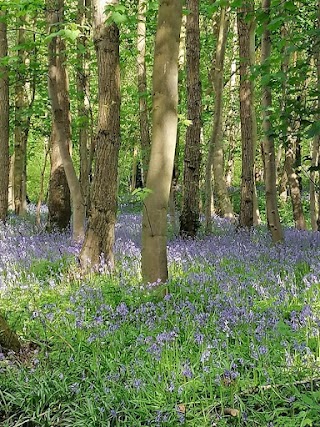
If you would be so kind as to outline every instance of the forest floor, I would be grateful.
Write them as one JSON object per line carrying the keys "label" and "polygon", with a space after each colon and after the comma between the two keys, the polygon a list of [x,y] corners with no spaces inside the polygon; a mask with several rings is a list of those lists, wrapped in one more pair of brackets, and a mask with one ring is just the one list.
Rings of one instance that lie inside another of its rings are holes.
{"label": "forest floor", "polygon": [[213,234],[194,240],[170,239],[168,246],[170,280],[167,285],[168,293],[163,299],[163,290],[152,286],[142,286],[140,275],[140,215],[121,214],[116,227],[116,272],[82,277],[78,270],[76,259],[79,248],[73,245],[69,234],[39,232],[34,224],[34,218],[32,214],[24,220],[10,217],[8,224],[0,226],[0,308],[25,345],[21,356],[0,352],[0,425],[4,427],[33,426],[103,427],[176,426],[204,427],[221,426],[284,426],[289,427],[320,426],[320,233],[285,229],[285,244],[274,246],[265,227],[261,226],[249,233],[236,229],[230,222],[215,219]]}

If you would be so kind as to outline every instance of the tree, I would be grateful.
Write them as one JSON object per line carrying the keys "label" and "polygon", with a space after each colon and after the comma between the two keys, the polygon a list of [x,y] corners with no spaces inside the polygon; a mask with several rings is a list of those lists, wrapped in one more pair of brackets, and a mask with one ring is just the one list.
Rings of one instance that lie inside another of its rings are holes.
{"label": "tree", "polygon": [[92,164],[91,151],[92,153],[92,131],[90,130],[92,126],[92,113],[90,103],[90,84],[89,80],[90,76],[89,62],[90,60],[89,37],[89,32],[88,28],[91,22],[91,0],[78,0],[78,15],[77,20],[81,30],[81,34],[77,41],[77,75],[78,109],[79,133],[80,174],[79,179],[84,203],[87,213],[89,206],[90,175]]}
{"label": "tree", "polygon": [[183,194],[182,210],[180,218],[180,233],[182,236],[195,237],[198,228],[200,224],[199,219],[199,189],[200,167],[200,155],[201,111],[201,85],[199,73],[200,71],[200,41],[199,18],[199,0],[187,0],[186,7],[189,11],[186,21],[186,68],[187,90],[187,117],[191,123],[187,126],[184,159]]}
{"label": "tree", "polygon": [[179,39],[182,17],[182,5],[180,0],[160,0],[159,6],[154,57],[153,80],[153,87],[152,142],[147,181],[147,187],[150,192],[146,198],[144,203],[142,227],[142,274],[144,282],[166,281],[168,276],[166,244],[167,240],[167,212],[173,169],[177,130],[178,79],[178,65]]}
{"label": "tree", "polygon": [[100,265],[102,256],[108,268],[112,269],[114,265],[113,250],[117,203],[117,182],[118,160],[120,141],[120,76],[119,53],[119,29],[114,22],[109,23],[105,12],[108,7],[117,3],[113,0],[93,0],[94,42],[97,56],[98,70],[99,103],[98,120],[96,135],[96,158],[94,176],[92,186],[90,212],[85,239],[80,256],[81,267],[85,269],[94,268]]}
{"label": "tree", "polygon": [[[211,205],[212,190],[211,181],[211,171],[213,168],[214,176],[214,204],[216,212],[219,216],[233,218],[233,208],[227,190],[224,174],[224,155],[222,135],[223,96],[223,89],[224,85],[223,78],[225,54],[229,24],[228,7],[223,7],[220,12],[218,36],[215,58],[213,63],[212,72],[212,81],[215,97],[215,104],[213,122],[213,128],[209,148],[208,158],[206,170],[206,203],[208,207]],[[206,212],[207,217],[206,222],[207,232],[211,229],[211,216],[207,207]]]}
{"label": "tree", "polygon": [[7,215],[8,205],[9,166],[9,81],[7,69],[3,62],[7,56],[8,52],[7,31],[6,12],[0,9],[0,221],[5,221]]}
{"label": "tree", "polygon": [[150,150],[149,119],[148,121],[147,91],[146,55],[146,24],[147,2],[146,0],[139,0],[138,5],[138,13],[137,20],[138,18],[137,35],[137,77],[139,101],[139,114],[140,134],[142,157],[142,179],[144,185],[146,183],[148,164],[149,164]]}
{"label": "tree", "polygon": [[[266,193],[266,205],[268,225],[271,232],[273,242],[277,243],[283,241],[283,235],[277,203],[276,170],[274,140],[272,132],[272,127],[270,118],[272,107],[272,95],[269,78],[266,83],[262,83],[262,87],[263,129],[265,133],[263,143],[264,166]],[[264,75],[266,76],[270,75],[270,62],[271,44],[270,31],[268,27],[270,23],[270,14],[271,0],[262,0],[262,9],[265,15],[263,25],[263,31],[261,47],[261,64],[263,68]]]}
{"label": "tree", "polygon": [[48,49],[49,66],[48,81],[49,96],[51,101],[53,119],[59,150],[62,162],[69,188],[72,201],[73,229],[73,239],[80,242],[84,236],[84,231],[85,209],[80,184],[75,171],[70,153],[71,130],[70,127],[70,104],[67,72],[65,64],[65,44],[60,32],[63,28],[63,24],[64,0],[47,0],[47,20],[51,37]]}
{"label": "tree", "polygon": [[5,318],[0,314],[0,351],[2,347],[7,350],[12,350],[16,352],[20,352],[21,345],[17,335],[12,330],[8,324]]}
{"label": "tree", "polygon": [[240,215],[239,222],[242,227],[253,227],[253,214],[254,206],[253,202],[254,194],[254,156],[255,142],[253,88],[253,83],[250,77],[251,54],[253,39],[252,34],[254,30],[254,21],[253,17],[254,9],[254,2],[251,0],[245,0],[237,13],[237,20],[239,44],[240,66],[240,109],[241,129],[242,151],[242,171]]}

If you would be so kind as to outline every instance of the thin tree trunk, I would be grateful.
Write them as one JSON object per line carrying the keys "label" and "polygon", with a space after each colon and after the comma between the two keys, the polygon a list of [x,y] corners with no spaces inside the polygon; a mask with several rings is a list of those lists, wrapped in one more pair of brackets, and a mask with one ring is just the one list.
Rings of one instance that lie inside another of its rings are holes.
{"label": "thin tree trunk", "polygon": [[142,181],[145,186],[147,178],[147,173],[150,155],[150,143],[149,124],[147,100],[147,85],[146,62],[146,24],[147,0],[139,0],[138,6],[137,47],[138,52],[137,59],[137,77],[138,83],[139,105],[139,113],[140,135],[141,144],[142,164]]}
{"label": "thin tree trunk", "polygon": [[[41,173],[40,180],[40,188],[38,200],[36,210],[36,222],[37,226],[41,226],[41,207],[44,196],[44,185],[45,173],[47,165],[47,162],[48,156],[50,152],[50,142],[46,140],[45,154],[44,161]],[[69,218],[70,220],[70,216],[69,214]],[[68,222],[69,224],[69,219]]]}
{"label": "thin tree trunk", "polygon": [[[277,203],[276,172],[275,152],[274,143],[274,139],[272,135],[272,125],[270,119],[272,104],[272,95],[271,88],[268,83],[262,84],[263,129],[265,134],[263,144],[264,166],[266,193],[266,205],[268,226],[271,232],[273,242],[275,243],[283,241],[283,233],[280,220]],[[264,12],[266,17],[263,23],[263,31],[261,47],[261,64],[264,68],[265,74],[270,73],[271,36],[268,27],[270,20],[270,14],[271,0],[262,0],[262,9]]]}
{"label": "thin tree trunk", "polygon": [[177,132],[178,77],[179,38],[182,18],[182,4],[180,0],[173,0],[169,2],[165,0],[160,0],[155,46],[153,78],[153,126],[151,151],[147,182],[147,188],[152,191],[146,198],[143,212],[142,235],[142,273],[144,281],[154,283],[158,281],[165,282],[168,278],[166,245],[167,241],[167,212],[173,169]]}
{"label": "thin tree trunk", "polygon": [[21,47],[18,51],[19,61],[17,65],[16,81],[15,86],[15,115],[14,146],[15,153],[14,162],[14,182],[13,188],[15,213],[20,216],[25,214],[27,209],[26,194],[26,183],[27,143],[30,125],[31,113],[31,107],[34,99],[29,99],[27,79],[26,71],[28,63],[27,43],[28,39],[27,33],[25,29],[26,23],[26,15],[18,18],[18,29],[17,44]]}
{"label": "thin tree trunk", "polygon": [[[209,160],[212,164],[214,177],[214,203],[216,212],[220,217],[233,218],[233,208],[228,193],[225,180],[224,171],[224,151],[222,135],[223,95],[223,90],[224,86],[223,79],[225,54],[229,24],[228,9],[225,7],[221,9],[219,27],[219,31],[214,66],[213,85],[215,93],[215,106],[213,124],[213,130],[210,143],[208,162]],[[211,198],[212,191],[205,196]]]}
{"label": "thin tree trunk", "polygon": [[242,172],[241,195],[241,202],[239,223],[241,227],[252,227],[254,222],[253,220],[254,202],[254,162],[255,136],[253,112],[253,83],[250,77],[251,54],[252,48],[249,44],[252,44],[252,26],[254,26],[253,17],[250,18],[254,11],[254,4],[252,0],[245,0],[242,6],[238,9],[237,16],[240,62],[240,110],[241,128],[242,150]]}
{"label": "thin tree trunk", "polygon": [[78,15],[77,20],[81,28],[81,35],[78,40],[77,65],[77,81],[78,103],[78,116],[80,121],[79,130],[79,142],[80,164],[80,170],[79,179],[86,211],[87,212],[89,206],[90,178],[91,169],[90,158],[90,147],[92,143],[92,119],[92,114],[90,104],[90,86],[89,81],[90,73],[89,69],[90,57],[90,52],[88,44],[88,40],[90,35],[87,29],[91,21],[91,0],[78,0]]}
{"label": "thin tree trunk", "polygon": [[[318,224],[319,222],[319,189],[317,189],[316,181],[319,187],[319,171],[311,171],[310,176],[310,213],[312,230],[315,231],[319,230]],[[320,49],[319,51],[320,36],[318,36],[318,48],[315,53],[315,60],[317,80],[317,90],[318,94],[317,99],[317,105],[316,109],[317,111],[315,119],[320,122]],[[320,136],[319,133],[314,136],[312,147],[312,161],[311,166],[316,167],[319,165]],[[320,0],[318,0],[318,6],[317,23],[318,33],[320,33]]]}
{"label": "thin tree trunk", "polygon": [[200,145],[201,123],[201,85],[199,73],[200,71],[200,41],[199,18],[199,0],[187,0],[186,7],[189,11],[186,21],[186,67],[187,89],[187,99],[188,119],[192,123],[187,127],[184,157],[184,170],[182,210],[180,218],[180,233],[182,236],[195,237],[198,228],[200,224],[199,219],[199,190],[200,168]]}
{"label": "thin tree trunk", "polygon": [[[53,119],[56,127],[56,131],[59,149],[69,188],[72,201],[73,231],[73,236],[74,240],[79,241],[83,240],[84,234],[85,208],[79,181],[76,174],[70,153],[71,134],[70,123],[70,109],[69,92],[67,72],[65,65],[65,44],[60,35],[55,35],[51,40],[48,47],[49,65],[49,72],[48,85],[52,108]],[[47,17],[50,33],[54,33],[60,30],[63,23],[64,0],[47,0]]]}
{"label": "thin tree trunk", "polygon": [[7,56],[8,52],[7,27],[6,18],[7,20],[6,12],[0,10],[0,87],[0,221],[5,221],[7,216],[8,206],[9,167],[9,81],[7,69],[4,64],[3,66],[1,60]]}
{"label": "thin tree trunk", "polygon": [[117,195],[118,159],[120,143],[120,76],[119,53],[119,30],[115,23],[106,24],[107,17],[105,13],[107,6],[118,2],[111,0],[93,0],[94,41],[97,56],[98,70],[99,104],[96,140],[96,154],[95,171],[92,186],[90,213],[86,235],[80,256],[81,267],[85,270],[98,267],[103,261],[108,269],[114,269],[114,258],[113,251],[117,204]]}

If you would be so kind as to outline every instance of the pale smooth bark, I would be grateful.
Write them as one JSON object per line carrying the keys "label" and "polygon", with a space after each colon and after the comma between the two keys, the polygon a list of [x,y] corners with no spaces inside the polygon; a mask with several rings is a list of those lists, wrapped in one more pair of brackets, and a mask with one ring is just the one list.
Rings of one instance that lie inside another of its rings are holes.
{"label": "pale smooth bark", "polygon": [[[271,88],[268,83],[266,84],[262,84],[262,108],[264,137],[263,144],[264,167],[266,194],[266,206],[268,226],[271,232],[273,242],[276,243],[283,241],[283,233],[278,210],[277,199],[276,176],[276,169],[275,154],[274,139],[272,135],[272,125],[270,119],[272,104],[272,95]],[[271,0],[262,0],[262,10],[264,11],[266,18],[263,23],[263,31],[261,47],[261,64],[266,74],[270,72],[271,37],[270,31],[268,28],[270,21],[270,14]]]}
{"label": "pale smooth bark", "polygon": [[120,143],[120,76],[119,53],[119,30],[115,23],[106,24],[107,17],[105,13],[106,7],[117,2],[110,0],[93,0],[94,42],[97,56],[98,72],[98,86],[99,90],[98,99],[99,104],[96,137],[96,156],[94,176],[92,185],[88,226],[80,256],[80,262],[83,270],[96,269],[100,266],[113,270],[114,265],[114,258],[113,251],[117,204],[117,193],[118,159]]}
{"label": "pale smooth bark", "polygon": [[[217,42],[215,59],[213,66],[213,86],[215,94],[215,102],[213,122],[213,128],[210,142],[208,160],[206,171],[207,188],[206,197],[207,203],[211,204],[212,191],[211,188],[211,169],[212,167],[214,178],[214,204],[217,215],[228,218],[233,218],[233,209],[227,189],[224,172],[224,149],[222,135],[223,105],[223,93],[224,83],[223,78],[226,46],[229,27],[229,8],[223,7],[220,14],[218,38]],[[206,218],[206,223],[211,229],[211,218]]]}
{"label": "pale smooth bark", "polygon": [[142,181],[145,186],[146,181],[150,155],[150,145],[149,122],[147,100],[147,85],[146,54],[146,24],[147,0],[138,0],[138,13],[137,20],[138,18],[137,33],[137,77],[139,101],[139,114],[140,136],[141,146],[142,168]]}
{"label": "pale smooth bark", "polygon": [[200,161],[201,105],[200,59],[200,40],[199,17],[199,0],[187,0],[186,7],[189,11],[186,21],[186,69],[187,91],[187,118],[192,123],[187,127],[184,157],[184,168],[182,209],[180,219],[180,235],[188,237],[195,237],[200,224],[199,217],[199,195]]}
{"label": "pale smooth bark", "polygon": [[89,208],[90,190],[91,158],[90,154],[92,142],[92,113],[90,103],[90,50],[88,45],[88,41],[90,36],[90,32],[88,28],[91,22],[91,0],[78,0],[78,13],[77,20],[81,30],[81,35],[78,39],[77,44],[78,48],[77,57],[77,76],[78,108],[78,119],[80,120],[79,129],[79,138],[80,170],[79,178],[86,214]]}
{"label": "pale smooth bark", "polygon": [[240,109],[241,129],[242,151],[242,171],[241,194],[241,202],[239,223],[241,227],[252,227],[254,223],[254,192],[255,188],[254,179],[254,152],[256,141],[255,142],[256,133],[254,127],[255,126],[253,112],[253,83],[250,79],[250,74],[252,43],[252,33],[254,26],[253,18],[247,18],[254,12],[254,4],[252,0],[245,0],[237,12],[237,20],[239,44],[240,64]]}
{"label": "pale smooth bark", "polygon": [[[83,240],[85,229],[84,223],[85,219],[85,208],[79,181],[76,174],[70,153],[71,132],[70,125],[71,121],[70,114],[69,86],[67,72],[65,64],[65,44],[61,36],[55,35],[50,41],[48,49],[49,70],[48,71],[48,86],[52,109],[53,120],[56,127],[56,133],[61,157],[69,188],[72,201],[72,216],[73,220],[72,225],[73,236],[74,240],[79,241]],[[47,21],[51,34],[60,29],[63,24],[63,20],[64,0],[47,0]]]}
{"label": "pale smooth bark", "polygon": [[142,233],[142,273],[144,282],[154,283],[158,281],[164,282],[168,279],[167,260],[167,212],[173,169],[177,132],[178,76],[179,39],[182,17],[182,4],[180,0],[160,0],[155,45],[153,79],[153,124],[151,154],[147,180],[147,187],[151,192],[146,198],[143,212]]}
{"label": "pale smooth bark", "polygon": [[[5,221],[7,216],[8,206],[9,167],[9,81],[7,69],[5,66],[0,64],[0,221]],[[0,10],[0,60],[6,57],[8,53],[7,28],[6,17],[6,13]]]}

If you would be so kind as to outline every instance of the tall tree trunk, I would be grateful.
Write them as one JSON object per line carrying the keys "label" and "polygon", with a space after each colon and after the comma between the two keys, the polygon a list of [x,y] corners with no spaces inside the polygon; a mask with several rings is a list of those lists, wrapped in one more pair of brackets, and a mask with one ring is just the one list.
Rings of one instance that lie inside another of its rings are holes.
{"label": "tall tree trunk", "polygon": [[183,203],[180,219],[180,233],[182,236],[195,237],[198,228],[200,224],[199,219],[199,195],[200,161],[201,106],[201,102],[200,63],[200,41],[199,18],[199,0],[187,0],[186,7],[189,11],[186,21],[186,61],[187,95],[187,116],[191,123],[187,128],[184,157]]}
{"label": "tall tree trunk", "polygon": [[14,160],[14,182],[13,188],[15,212],[18,215],[24,215],[27,209],[26,196],[26,183],[27,143],[30,125],[31,115],[31,111],[34,95],[30,94],[30,91],[28,87],[26,71],[30,60],[27,50],[28,36],[25,28],[26,24],[26,16],[21,16],[18,20],[18,30],[17,43],[20,47],[18,51],[19,61],[17,65],[17,69],[15,87],[15,118],[14,141],[14,149],[15,153]]}
{"label": "tall tree trunk", "polygon": [[[60,153],[68,184],[72,201],[73,231],[73,239],[80,242],[84,236],[85,209],[80,184],[76,174],[70,153],[71,132],[70,125],[70,109],[69,92],[67,72],[65,64],[65,44],[60,35],[54,35],[50,41],[48,49],[49,68],[48,79],[48,88],[52,107],[52,111],[59,148]],[[63,24],[64,14],[64,0],[47,0],[47,20],[51,35],[60,30]]]}
{"label": "tall tree trunk", "polygon": [[143,212],[142,233],[142,273],[144,281],[153,283],[159,280],[165,282],[168,278],[166,245],[167,241],[167,213],[170,189],[172,177],[177,133],[178,76],[179,39],[182,17],[182,4],[180,0],[173,0],[169,2],[165,0],[160,0],[155,45],[153,79],[153,124],[151,154],[146,187],[152,191],[146,198]]}
{"label": "tall tree trunk", "polygon": [[115,23],[106,25],[107,16],[105,13],[106,7],[117,2],[113,0],[93,0],[94,42],[97,56],[98,70],[99,104],[96,140],[96,156],[95,169],[92,187],[90,214],[85,239],[80,256],[81,265],[83,269],[96,268],[101,262],[102,256],[107,267],[112,270],[114,264],[113,248],[114,242],[114,231],[116,219],[117,199],[117,184],[118,158],[120,143],[120,76],[119,53],[119,30]]}
{"label": "tall tree trunk", "polygon": [[60,230],[64,230],[70,225],[71,211],[71,207],[70,192],[60,152],[58,140],[57,125],[53,119],[52,124],[51,134],[49,142],[50,152],[50,165],[51,163],[50,177],[48,191],[48,222],[47,227],[49,231],[56,229]]}
{"label": "tall tree trunk", "polygon": [[250,79],[250,65],[252,47],[250,45],[252,42],[251,34],[254,23],[251,15],[254,13],[254,4],[252,0],[245,0],[242,5],[238,10],[237,15],[237,19],[239,43],[240,65],[240,110],[241,128],[242,150],[242,171],[240,215],[239,222],[241,227],[253,227],[253,212],[254,206],[253,202],[254,194],[254,153],[255,143],[254,138],[253,107],[253,83]]}
{"label": "tall tree trunk", "polygon": [[236,60],[237,54],[237,24],[235,18],[233,26],[234,30],[233,41],[232,53],[231,72],[229,88],[229,99],[228,116],[226,119],[226,132],[228,136],[228,144],[229,142],[225,174],[225,179],[227,187],[231,187],[234,173],[234,164],[235,156],[236,142],[238,130],[235,119],[236,99],[236,84],[237,64]]}
{"label": "tall tree trunk", "polygon": [[[315,231],[319,230],[318,223],[319,225],[319,205],[320,201],[319,196],[317,189],[316,180],[319,186],[319,171],[311,171],[310,176],[310,213],[312,230]],[[320,41],[320,36],[318,36],[316,45],[318,48],[315,52],[315,58],[317,85],[317,91],[318,92],[316,109],[317,111],[315,119],[320,122],[320,51],[319,47]],[[320,135],[319,133],[314,136],[312,147],[312,162],[310,166],[317,167],[319,163]],[[317,23],[318,34],[320,34],[320,0],[318,0],[318,4]]]}
{"label": "tall tree trunk", "polygon": [[[266,205],[268,226],[271,232],[273,242],[275,243],[283,241],[283,233],[280,220],[277,202],[276,173],[275,151],[274,144],[274,139],[272,135],[272,125],[270,119],[272,104],[272,94],[270,85],[267,83],[262,83],[262,87],[263,129],[265,134],[264,136],[263,147],[266,194]],[[261,47],[261,64],[265,73],[269,75],[270,71],[271,38],[270,31],[268,27],[270,20],[270,14],[271,0],[262,0],[262,9],[266,17],[263,23],[263,31]]]}
{"label": "tall tree trunk", "polygon": [[[2,65],[2,61],[0,64],[0,221],[5,221],[7,216],[8,206],[9,167],[9,80],[6,66]],[[6,12],[0,10],[0,61],[7,56],[8,52]]]}
{"label": "tall tree trunk", "polygon": [[12,330],[3,316],[0,313],[0,351],[2,347],[7,350],[11,350],[16,352],[20,352],[21,345],[17,335]]}
{"label": "tall tree trunk", "polygon": [[89,81],[90,73],[89,69],[90,57],[90,52],[88,44],[88,40],[90,35],[87,29],[91,22],[91,0],[78,0],[78,14],[77,21],[81,28],[81,35],[78,40],[77,63],[77,81],[78,103],[78,117],[80,121],[79,128],[79,142],[80,164],[80,170],[79,179],[86,212],[87,212],[89,205],[90,179],[91,165],[90,148],[92,144],[92,115],[90,103],[90,86]]}
{"label": "tall tree trunk", "polygon": [[146,24],[147,0],[139,0],[138,5],[137,48],[138,51],[137,60],[137,76],[139,100],[139,113],[140,135],[141,144],[142,164],[142,181],[145,186],[150,155],[150,142],[149,125],[147,99],[147,85],[146,62]]}
{"label": "tall tree trunk", "polygon": [[[225,52],[229,27],[229,9],[225,7],[221,9],[219,28],[219,32],[215,59],[213,67],[213,85],[215,93],[215,106],[213,124],[213,129],[210,143],[209,154],[210,154],[209,159],[213,167],[214,181],[214,194],[215,202],[214,202],[216,213],[222,217],[233,218],[233,208],[227,190],[224,174],[224,151],[222,135],[223,103],[223,92],[224,84],[223,79]],[[211,197],[212,192],[206,196]]]}

